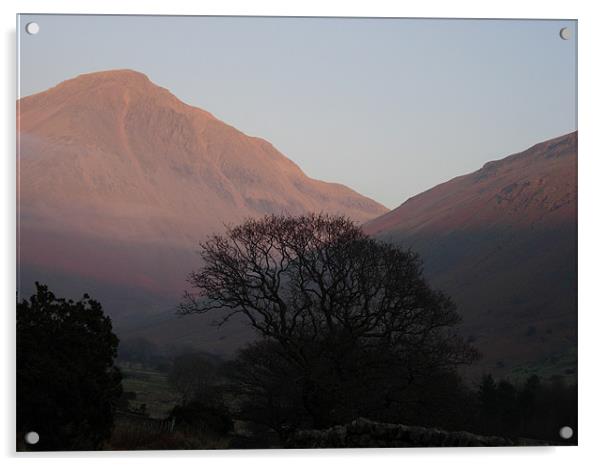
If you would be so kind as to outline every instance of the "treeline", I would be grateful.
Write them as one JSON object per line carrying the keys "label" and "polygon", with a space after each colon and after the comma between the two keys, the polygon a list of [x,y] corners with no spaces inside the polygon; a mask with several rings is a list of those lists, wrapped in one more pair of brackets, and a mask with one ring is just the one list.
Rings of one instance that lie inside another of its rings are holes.
{"label": "treeline", "polygon": [[575,445],[577,441],[576,429],[577,425],[577,386],[573,384],[566,384],[563,377],[554,377],[544,382],[534,374],[521,384],[513,384],[507,380],[496,381],[489,375],[483,377],[478,389],[473,395],[473,403],[476,408],[473,420],[474,430],[484,433],[501,435],[509,437],[521,437],[547,440],[554,443],[563,443],[559,436],[559,429],[564,426],[570,426],[576,434],[566,442]]}
{"label": "treeline", "polygon": [[[419,397],[408,391],[406,409],[363,412],[373,421],[438,428],[450,431],[467,431],[484,435],[493,435],[514,439],[530,439],[559,444],[576,444],[576,435],[567,441],[559,438],[559,429],[563,426],[577,427],[577,386],[565,384],[561,377],[543,381],[535,375],[520,383],[512,383],[507,380],[494,380],[491,375],[485,375],[477,386],[469,386],[456,377],[439,377],[439,381]],[[289,435],[298,430],[313,428],[312,417],[306,412],[297,381],[283,372],[279,381],[267,366],[258,367],[256,343],[240,351],[235,359],[223,362],[195,353],[180,355],[174,360],[169,375],[170,384],[181,395],[181,402],[173,411],[179,425],[224,434],[234,420],[248,421],[247,428],[254,433],[255,446],[267,447],[285,443]],[[351,412],[347,418],[330,410],[331,417],[325,427],[344,424],[361,416]],[[370,400],[356,399],[358,404],[370,405]],[[260,383],[257,377],[261,375],[265,377]],[[266,362],[264,354],[260,361]],[[343,397],[350,395],[339,393]]]}

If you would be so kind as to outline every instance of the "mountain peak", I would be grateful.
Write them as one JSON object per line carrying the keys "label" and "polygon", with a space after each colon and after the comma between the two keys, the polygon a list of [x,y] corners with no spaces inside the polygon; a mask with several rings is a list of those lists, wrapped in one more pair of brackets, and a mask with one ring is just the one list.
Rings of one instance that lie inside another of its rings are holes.
{"label": "mountain peak", "polygon": [[179,105],[184,104],[166,89],[154,83],[143,73],[129,69],[116,69],[82,74],[65,81],[46,91],[29,98],[41,95],[53,96],[60,99],[86,96],[93,102],[96,97],[95,106],[103,105],[103,101],[109,100],[113,97],[120,98],[127,94],[132,97],[140,97],[158,99],[169,105]]}
{"label": "mountain peak", "polygon": [[204,126],[216,119],[210,113],[184,103],[168,90],[154,83],[143,73],[129,69],[118,69],[81,74],[45,91],[19,99],[18,117],[22,134],[31,133],[52,139],[67,138],[74,144],[93,145],[111,153],[128,151],[129,139],[142,131],[162,140],[156,141],[167,151],[174,151],[174,138],[189,145],[195,144]]}
{"label": "mountain peak", "polygon": [[[85,101],[89,110],[99,111],[109,106],[115,109],[115,100],[122,101],[126,99],[133,98],[154,99],[161,105],[166,105],[172,107],[181,107],[186,105],[168,90],[154,83],[143,73],[129,69],[116,69],[82,74],[62,82],[57,85],[42,92],[24,97],[20,101],[20,115],[31,109],[38,111],[42,107],[63,107],[74,102],[79,105]],[[200,108],[195,111],[204,112]]]}
{"label": "mountain peak", "polygon": [[[167,90],[154,84],[142,73],[126,69],[97,72],[80,75],[46,91],[20,99],[18,109],[22,188],[20,193],[23,208],[42,213],[46,218],[71,212],[71,230],[124,239],[163,241],[167,238],[179,244],[193,244],[206,234],[220,231],[225,223],[237,223],[246,218],[271,213],[297,214],[318,211],[343,214],[361,223],[388,211],[385,207],[341,185],[311,179],[295,164],[266,141],[248,136],[199,108],[187,105]],[[86,217],[85,212],[95,212],[93,219]],[[55,179],[64,180],[57,185]]]}
{"label": "mountain peak", "polygon": [[97,85],[105,83],[117,83],[126,86],[145,86],[153,83],[150,80],[144,73],[130,69],[117,69],[113,70],[109,70],[87,73],[79,75],[60,84],[56,87],[67,86],[75,84],[86,85]]}

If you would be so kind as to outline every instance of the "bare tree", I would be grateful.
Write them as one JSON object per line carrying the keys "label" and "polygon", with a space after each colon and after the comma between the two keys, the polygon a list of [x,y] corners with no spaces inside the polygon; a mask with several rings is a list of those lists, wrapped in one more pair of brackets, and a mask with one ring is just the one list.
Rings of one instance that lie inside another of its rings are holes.
{"label": "bare tree", "polygon": [[297,368],[302,387],[303,403],[318,427],[333,418],[333,403],[337,404],[346,381],[354,380],[354,387],[365,385],[363,393],[374,388],[371,378],[377,367],[388,373],[395,366],[397,379],[395,386],[378,386],[384,391],[378,395],[394,404],[400,386],[407,386],[429,372],[448,369],[475,360],[477,352],[453,331],[460,318],[451,299],[440,292],[432,290],[423,278],[420,260],[416,254],[370,238],[347,218],[312,214],[296,217],[272,215],[231,228],[223,235],[216,235],[201,245],[202,267],[189,277],[193,290],[179,309],[184,314],[218,311],[223,324],[236,314],[242,314],[263,338],[278,342],[287,361]]}

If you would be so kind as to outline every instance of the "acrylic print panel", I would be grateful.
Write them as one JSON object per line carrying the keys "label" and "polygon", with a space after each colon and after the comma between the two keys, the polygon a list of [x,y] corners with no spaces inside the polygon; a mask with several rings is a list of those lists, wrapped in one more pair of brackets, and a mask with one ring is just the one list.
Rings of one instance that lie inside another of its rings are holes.
{"label": "acrylic print panel", "polygon": [[92,450],[569,445],[577,444],[576,378],[577,362],[577,171],[576,80],[577,22],[570,20],[509,20],[19,15],[18,175],[17,450]]}

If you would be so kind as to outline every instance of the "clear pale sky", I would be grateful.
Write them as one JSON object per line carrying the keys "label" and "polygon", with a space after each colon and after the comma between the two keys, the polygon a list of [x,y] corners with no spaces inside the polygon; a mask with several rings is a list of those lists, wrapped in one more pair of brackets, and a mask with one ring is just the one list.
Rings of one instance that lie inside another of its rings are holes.
{"label": "clear pale sky", "polygon": [[[36,93],[82,73],[127,67],[145,73],[157,84],[167,88],[185,102],[202,108],[247,134],[265,138],[314,178],[343,183],[393,209],[408,198],[452,177],[474,171],[487,162],[524,149],[540,141],[576,130],[576,75],[577,23],[569,20],[462,20],[185,17],[22,15],[19,22],[20,96]],[[39,22],[40,30],[36,36],[22,32],[29,21]],[[558,33],[563,26],[571,29],[572,40],[562,40]]]}

